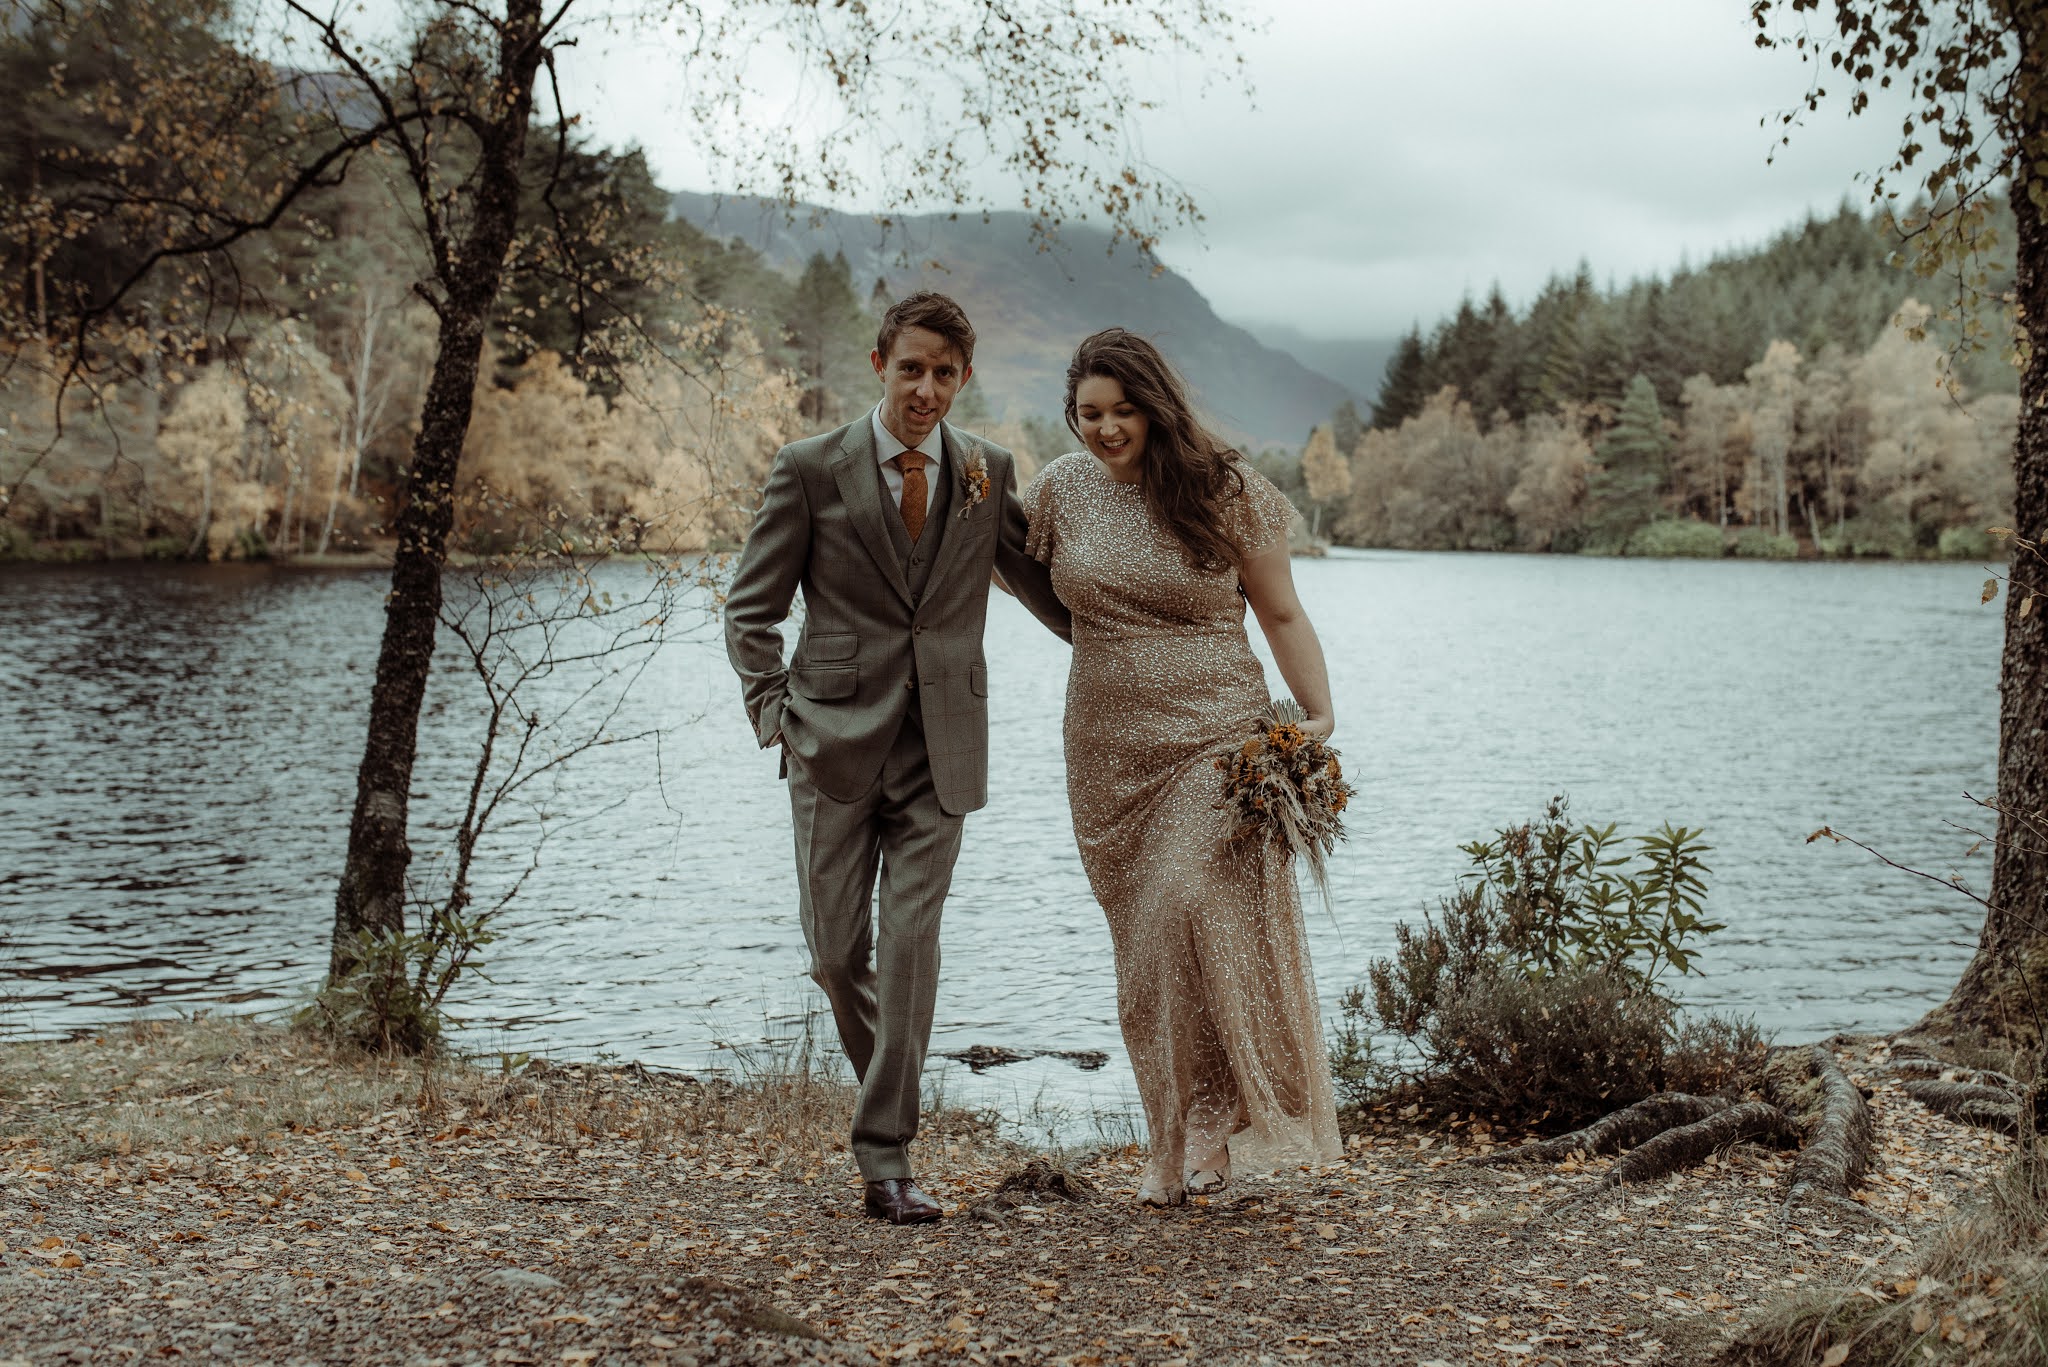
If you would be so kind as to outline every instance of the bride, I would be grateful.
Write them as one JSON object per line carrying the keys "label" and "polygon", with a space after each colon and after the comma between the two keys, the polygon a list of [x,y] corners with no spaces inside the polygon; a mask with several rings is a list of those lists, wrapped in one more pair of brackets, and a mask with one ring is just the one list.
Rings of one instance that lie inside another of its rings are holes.
{"label": "bride", "polygon": [[1065,420],[1088,449],[1054,459],[1025,491],[1030,553],[1049,566],[1054,589],[1072,613],[1074,649],[1064,726],[1069,795],[1081,859],[1112,932],[1121,1025],[1150,1131],[1150,1163],[1138,1199],[1162,1207],[1227,1185],[1233,1168],[1333,1161],[1342,1155],[1292,860],[1263,842],[1230,842],[1233,817],[1217,807],[1222,782],[1215,761],[1245,744],[1271,705],[1263,671],[1248,645],[1244,608],[1250,604],[1287,686],[1309,715],[1303,729],[1326,738],[1334,725],[1324,653],[1294,591],[1286,534],[1295,513],[1283,494],[1198,424],[1179,379],[1150,341],[1113,327],[1083,340],[1066,373]]}

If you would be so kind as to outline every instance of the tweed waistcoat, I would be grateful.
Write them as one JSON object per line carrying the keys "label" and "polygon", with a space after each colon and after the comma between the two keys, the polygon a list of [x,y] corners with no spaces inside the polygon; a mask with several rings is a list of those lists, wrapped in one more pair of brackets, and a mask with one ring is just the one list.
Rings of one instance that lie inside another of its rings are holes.
{"label": "tweed waistcoat", "polygon": [[890,504],[886,483],[882,480],[879,462],[876,467],[876,478],[882,492],[882,501],[892,514],[887,519],[891,540],[902,561],[905,577],[914,599],[921,598],[927,587],[945,526],[945,518],[952,513],[955,481],[951,476],[951,460],[946,459],[930,463],[926,469],[927,478],[938,481],[927,517],[916,546],[911,544],[900,514]]}

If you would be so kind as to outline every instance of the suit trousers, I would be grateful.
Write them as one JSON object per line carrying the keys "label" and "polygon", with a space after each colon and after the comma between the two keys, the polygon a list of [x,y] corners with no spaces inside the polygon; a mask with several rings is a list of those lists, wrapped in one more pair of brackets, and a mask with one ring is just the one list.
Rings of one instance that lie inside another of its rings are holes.
{"label": "suit trousers", "polygon": [[865,1181],[912,1177],[907,1148],[918,1130],[921,1078],[933,1018],[940,961],[940,918],[963,837],[964,817],[945,813],[936,797],[918,708],[914,700],[873,787],[856,802],[839,802],[818,791],[793,761],[789,768],[802,923],[811,959],[811,975],[827,996],[844,1051],[860,1081],[852,1133],[852,1150]]}

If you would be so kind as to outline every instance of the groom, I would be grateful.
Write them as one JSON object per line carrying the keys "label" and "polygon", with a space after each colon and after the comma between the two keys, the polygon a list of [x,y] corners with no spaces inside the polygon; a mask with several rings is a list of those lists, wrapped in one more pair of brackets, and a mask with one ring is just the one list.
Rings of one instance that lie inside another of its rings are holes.
{"label": "groom", "polygon": [[[922,291],[897,303],[883,316],[871,362],[883,390],[879,405],[837,430],[785,446],[776,457],[725,606],[726,641],[760,745],[779,746],[792,800],[801,917],[814,978],[829,1000],[843,1047],[860,1082],[851,1138],[869,1214],[900,1225],[937,1220],[942,1210],[914,1181],[907,1149],[918,1126],[921,1076],[933,1016],[939,964],[939,922],[967,815],[987,803],[987,671],[981,648],[992,568],[1048,628],[1068,639],[1069,615],[1053,593],[1046,568],[1024,552],[1026,524],[1008,451],[964,435],[943,421],[970,374],[975,334],[960,306],[944,295]],[[794,651],[785,663],[781,627],[800,587],[806,608]],[[879,870],[879,930],[873,911]]]}

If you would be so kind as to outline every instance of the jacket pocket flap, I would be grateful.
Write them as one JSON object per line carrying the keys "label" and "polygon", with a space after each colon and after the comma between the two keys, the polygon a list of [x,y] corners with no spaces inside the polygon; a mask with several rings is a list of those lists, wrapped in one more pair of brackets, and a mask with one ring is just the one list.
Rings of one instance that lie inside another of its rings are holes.
{"label": "jacket pocket flap", "polygon": [[829,661],[853,659],[857,653],[859,638],[857,634],[849,633],[814,634],[805,639],[802,652],[808,659]]}
{"label": "jacket pocket flap", "polygon": [[822,701],[850,697],[855,693],[858,675],[857,667],[849,665],[828,667],[804,666],[790,670],[791,687],[797,693],[809,699]]}
{"label": "jacket pocket flap", "polygon": [[975,664],[969,666],[968,679],[970,690],[975,696],[988,697],[988,679],[986,665]]}

